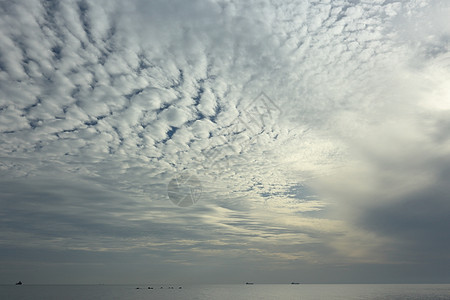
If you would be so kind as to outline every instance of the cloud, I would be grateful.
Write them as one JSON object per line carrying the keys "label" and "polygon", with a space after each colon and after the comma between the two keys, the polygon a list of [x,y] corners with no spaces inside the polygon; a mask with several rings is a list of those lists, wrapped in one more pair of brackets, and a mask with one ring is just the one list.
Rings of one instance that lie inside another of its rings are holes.
{"label": "cloud", "polygon": [[[67,2],[21,1],[0,5],[0,188],[3,253],[16,249],[28,254],[32,248],[49,258],[48,253],[70,252],[74,263],[103,252],[106,262],[118,256],[133,264],[148,256],[159,270],[176,263],[200,271],[203,256],[218,268],[234,260],[252,268],[262,261],[276,269],[294,271],[323,266],[350,265],[358,273],[361,264],[415,263],[423,253],[446,260],[447,243],[441,240],[445,226],[448,141],[448,83],[449,75],[447,3],[443,1],[364,1],[322,2],[248,1],[154,1],[110,2],[71,1]],[[201,201],[188,209],[180,209],[167,200],[167,183],[183,170],[199,177],[204,190]],[[29,258],[39,264],[39,255]],[[348,278],[359,278],[351,271]]]}

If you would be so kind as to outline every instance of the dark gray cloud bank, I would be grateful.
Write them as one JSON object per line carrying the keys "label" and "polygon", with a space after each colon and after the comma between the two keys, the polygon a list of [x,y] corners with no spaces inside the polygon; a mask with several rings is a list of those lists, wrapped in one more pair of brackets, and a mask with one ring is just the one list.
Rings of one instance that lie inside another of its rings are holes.
{"label": "dark gray cloud bank", "polygon": [[[37,283],[213,282],[448,282],[450,278],[450,187],[450,52],[450,4],[446,1],[419,0],[397,1],[265,1],[38,1],[27,0],[0,2],[0,283],[18,280]],[[201,183],[202,193],[196,204],[186,208],[177,207],[167,197],[167,183],[182,172],[195,175]]]}

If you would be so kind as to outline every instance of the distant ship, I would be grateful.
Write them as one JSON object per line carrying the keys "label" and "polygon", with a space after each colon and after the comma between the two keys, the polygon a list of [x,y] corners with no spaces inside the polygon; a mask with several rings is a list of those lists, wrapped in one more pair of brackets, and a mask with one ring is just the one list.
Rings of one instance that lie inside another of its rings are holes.
{"label": "distant ship", "polygon": [[255,283],[251,282],[246,282],[246,285],[253,285]]}
{"label": "distant ship", "polygon": [[20,281],[19,281],[14,284],[16,285],[20,285],[24,284]]}
{"label": "distant ship", "polygon": [[297,285],[301,283],[295,282],[291,282],[292,285]]}

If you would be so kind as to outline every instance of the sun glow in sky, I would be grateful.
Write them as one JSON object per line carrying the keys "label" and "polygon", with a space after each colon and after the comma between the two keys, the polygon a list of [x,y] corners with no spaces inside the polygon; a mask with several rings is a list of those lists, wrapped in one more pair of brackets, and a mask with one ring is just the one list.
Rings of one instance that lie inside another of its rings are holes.
{"label": "sun glow in sky", "polygon": [[450,246],[448,216],[450,212],[450,2],[442,0],[375,1],[357,0],[316,1],[280,0],[61,1],[24,0],[0,2],[0,284],[20,280],[31,283],[89,283],[168,282],[198,283],[283,282],[449,282]]}

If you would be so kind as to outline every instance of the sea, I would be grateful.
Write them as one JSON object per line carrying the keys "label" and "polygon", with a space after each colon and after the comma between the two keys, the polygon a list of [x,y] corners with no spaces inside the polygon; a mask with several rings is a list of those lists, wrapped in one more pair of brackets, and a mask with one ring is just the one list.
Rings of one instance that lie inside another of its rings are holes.
{"label": "sea", "polygon": [[255,284],[250,285],[242,284],[192,285],[67,285],[29,285],[25,284],[21,286],[5,285],[0,285],[0,299],[8,300],[23,299],[44,300],[93,299],[98,300],[127,299],[131,300],[154,299],[196,299],[200,300],[207,299],[231,300],[244,299],[248,300],[255,299],[294,299],[307,300],[312,299],[373,300],[377,299],[402,300],[407,299],[428,300],[450,299],[450,284],[324,284]]}

